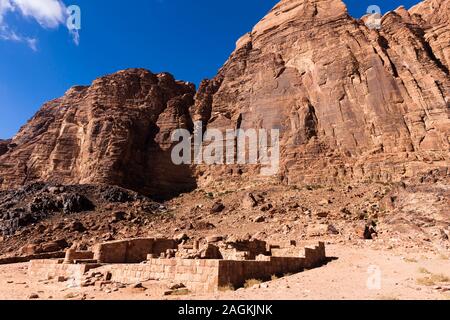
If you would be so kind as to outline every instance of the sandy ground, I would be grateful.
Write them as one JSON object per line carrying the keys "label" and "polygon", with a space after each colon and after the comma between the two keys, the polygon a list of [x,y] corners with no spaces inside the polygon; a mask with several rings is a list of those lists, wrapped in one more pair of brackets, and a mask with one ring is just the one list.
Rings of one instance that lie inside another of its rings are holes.
{"label": "sandy ground", "polygon": [[339,245],[328,245],[327,256],[338,258],[322,267],[260,284],[248,289],[228,290],[209,295],[195,294],[171,297],[164,296],[165,285],[157,282],[142,283],[145,288],[134,288],[130,286],[122,288],[102,287],[68,288],[68,282],[58,282],[54,279],[32,279],[27,274],[27,264],[0,265],[0,299],[30,299],[33,295],[39,299],[100,299],[104,300],[119,299],[228,299],[232,300],[247,299],[269,299],[305,300],[326,299],[387,299],[391,300],[414,299],[450,299],[450,280],[442,276],[450,277],[450,263],[448,252],[440,254],[414,251],[408,252],[403,249],[381,250],[374,249],[367,245],[350,247]]}

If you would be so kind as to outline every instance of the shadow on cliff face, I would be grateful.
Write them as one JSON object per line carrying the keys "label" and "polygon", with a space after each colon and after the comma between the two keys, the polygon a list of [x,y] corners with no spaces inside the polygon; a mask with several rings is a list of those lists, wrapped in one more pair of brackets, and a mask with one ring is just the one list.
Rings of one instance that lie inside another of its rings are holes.
{"label": "shadow on cliff face", "polygon": [[197,181],[193,174],[192,169],[189,165],[175,165],[171,158],[171,149],[164,150],[156,144],[152,144],[146,151],[146,155],[143,155],[143,163],[136,163],[136,158],[131,161],[123,161],[110,170],[124,173],[119,175],[117,180],[112,183],[127,189],[135,191],[147,196],[156,201],[165,201],[178,196],[183,193],[190,192],[197,188]]}
{"label": "shadow on cliff face", "polygon": [[10,144],[11,140],[4,140],[0,139],[0,156],[4,154],[8,151],[9,147],[7,146]]}
{"label": "shadow on cliff face", "polygon": [[171,158],[171,150],[164,151],[160,149],[153,154],[155,155],[150,161],[149,172],[147,176],[146,186],[143,189],[144,193],[156,201],[165,201],[184,193],[194,191],[197,187],[197,183],[196,179],[193,175],[192,168],[188,165],[175,165]]}

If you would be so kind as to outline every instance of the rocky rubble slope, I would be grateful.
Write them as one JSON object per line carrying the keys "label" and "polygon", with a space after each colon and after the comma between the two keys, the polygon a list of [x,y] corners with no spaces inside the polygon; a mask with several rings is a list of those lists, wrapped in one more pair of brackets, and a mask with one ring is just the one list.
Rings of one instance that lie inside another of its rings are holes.
{"label": "rocky rubble slope", "polygon": [[[17,256],[52,251],[58,245],[58,250],[76,244],[86,249],[99,242],[140,237],[167,237],[190,242],[194,240],[207,241],[214,239],[260,239],[276,244],[286,244],[293,240],[299,243],[322,240],[330,244],[340,244],[348,246],[367,246],[382,250],[401,249],[416,250],[448,255],[450,248],[450,214],[448,210],[450,197],[449,180],[441,178],[436,171],[417,178],[400,183],[356,183],[328,186],[319,184],[299,186],[290,186],[274,181],[262,181],[238,180],[225,182],[179,196],[160,204],[127,190],[105,186],[61,186],[37,184],[0,195],[0,211],[8,213],[7,217],[0,218],[0,226],[4,233],[0,238],[0,256]],[[88,199],[86,208],[78,206],[76,199]],[[17,220],[16,228],[4,228]],[[65,211],[63,203],[71,204]]]}
{"label": "rocky rubble slope", "polygon": [[[111,240],[117,237],[139,236],[140,228],[145,228],[151,220],[156,219],[163,213],[168,212],[165,207],[140,194],[118,187],[106,185],[61,185],[49,183],[34,183],[18,189],[0,192],[0,254],[31,254],[55,251],[66,248],[76,241],[91,245],[99,241]],[[55,250],[55,244],[62,246]]]}

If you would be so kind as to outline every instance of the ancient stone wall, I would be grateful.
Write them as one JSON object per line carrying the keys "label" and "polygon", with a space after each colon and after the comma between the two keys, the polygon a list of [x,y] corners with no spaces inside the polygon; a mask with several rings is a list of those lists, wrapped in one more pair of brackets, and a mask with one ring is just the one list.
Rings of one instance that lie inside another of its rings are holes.
{"label": "ancient stone wall", "polygon": [[305,257],[280,257],[258,256],[256,260],[201,260],[179,259],[149,259],[146,264],[138,264],[114,265],[103,267],[111,272],[112,276],[111,280],[130,284],[150,280],[166,280],[183,283],[190,291],[213,292],[221,287],[231,285],[235,287],[240,287],[249,279],[269,280],[272,275],[282,275],[290,273],[297,273],[306,268],[312,268],[321,266],[326,260],[325,246],[322,242],[317,246],[305,247]]}
{"label": "ancient stone wall", "polygon": [[325,244],[323,242],[319,242],[319,246],[309,246],[305,247],[305,266],[303,267],[310,269],[310,268],[314,268],[321,265],[324,261],[326,256]]}
{"label": "ancient stone wall", "polygon": [[231,285],[234,287],[240,287],[249,279],[270,280],[272,275],[283,275],[289,273],[296,273],[301,272],[304,268],[305,258],[283,257],[268,257],[267,261],[248,260],[244,261],[223,260],[219,261],[219,287]]}
{"label": "ancient stone wall", "polygon": [[69,249],[68,251],[67,249],[65,256],[64,263],[72,263],[77,260],[92,260],[94,257],[94,253],[90,251],[79,251],[71,249]]}
{"label": "ancient stone wall", "polygon": [[182,283],[191,291],[212,292],[218,288],[219,272],[218,274],[220,260],[200,260],[178,259],[151,259],[145,264],[138,264],[114,265],[103,267],[111,272],[112,276],[111,280],[123,283],[131,284],[152,279],[157,280],[165,280]]}
{"label": "ancient stone wall", "polygon": [[96,245],[94,249],[94,258],[100,263],[139,263],[146,260],[148,254],[153,254],[157,256],[169,249],[177,249],[177,243],[171,239],[155,239],[149,238],[147,239],[143,239],[123,240],[108,242]]}
{"label": "ancient stone wall", "polygon": [[[29,275],[47,279],[61,276],[78,280],[88,271],[94,268],[100,272],[110,272],[112,281],[128,284],[132,284],[150,280],[163,280],[184,284],[190,291],[213,292],[222,287],[232,286],[236,288],[241,286],[249,279],[269,280],[272,275],[284,275],[290,273],[297,273],[307,269],[318,267],[326,262],[325,244],[321,242],[316,246],[305,247],[305,256],[289,257],[279,257],[258,255],[255,260],[189,259],[157,259],[153,258],[155,250],[163,250],[172,244],[170,240],[158,239],[138,239],[132,240],[116,241],[98,245],[94,253],[94,258],[99,259],[98,263],[68,264],[64,259],[54,260],[34,260],[29,263]],[[132,263],[123,261],[141,260],[143,252],[148,252],[148,260],[144,263]],[[92,255],[88,252],[79,253],[80,257],[86,258]],[[77,252],[65,256],[71,258],[77,257]]]}
{"label": "ancient stone wall", "polygon": [[[253,239],[255,240],[240,240],[226,243],[225,247],[221,247],[220,251],[224,259],[231,260],[239,260],[243,259],[248,260],[253,260],[259,255],[265,255],[268,253],[267,246],[266,242],[264,241]],[[244,253],[244,257],[240,257]]]}
{"label": "ancient stone wall", "polygon": [[77,278],[81,279],[82,275],[91,269],[100,266],[97,264],[63,264],[63,259],[58,260],[33,260],[29,262],[28,275],[34,277],[38,277],[44,279],[56,278],[60,276],[70,278]]}

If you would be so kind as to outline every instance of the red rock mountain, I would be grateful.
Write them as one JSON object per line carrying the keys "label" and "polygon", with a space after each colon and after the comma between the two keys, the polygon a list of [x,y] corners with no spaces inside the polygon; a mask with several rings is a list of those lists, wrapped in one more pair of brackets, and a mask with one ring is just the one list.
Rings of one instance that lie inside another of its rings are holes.
{"label": "red rock mountain", "polygon": [[259,127],[266,128],[280,128],[282,133],[282,177],[287,183],[330,181],[340,181],[344,179],[377,180],[397,180],[434,166],[447,172],[449,165],[450,119],[450,83],[449,72],[450,0],[426,1],[408,11],[401,7],[383,16],[380,30],[369,30],[362,20],[356,20],[348,15],[345,5],[339,0],[285,0],[276,5],[252,30],[237,42],[237,48],[213,80],[203,82],[197,94],[195,110],[196,118],[209,123],[209,127],[232,128],[238,125],[243,128]]}
{"label": "red rock mountain", "polygon": [[73,87],[61,98],[45,104],[41,109],[0,152],[0,180],[2,189],[40,180],[68,183],[99,183],[114,184],[148,194],[161,196],[196,187],[196,183],[227,177],[222,175],[237,172],[216,167],[204,170],[200,179],[195,168],[173,166],[170,157],[170,132],[177,127],[192,130],[193,121],[201,120],[209,128],[277,128],[281,130],[281,162],[280,179],[287,183],[337,182],[342,180],[383,181],[397,180],[436,168],[449,175],[450,152],[450,0],[426,0],[408,11],[402,7],[385,15],[378,30],[370,30],[363,21],[350,17],[342,0],[282,0],[247,34],[238,40],[235,50],[214,79],[203,81],[195,95],[194,85],[174,80],[169,74],[156,75],[141,69],[126,70],[98,79],[90,87]]}
{"label": "red rock mountain", "polygon": [[73,87],[61,98],[46,103],[32,119],[17,134],[10,145],[15,146],[0,158],[0,172],[2,188],[9,188],[35,181],[49,181],[66,184],[104,183],[116,185],[140,191],[146,194],[164,195],[176,191],[181,191],[195,187],[195,180],[192,179],[188,168],[172,165],[170,158],[170,133],[178,127],[192,129],[192,124],[189,114],[189,108],[193,103],[196,88],[193,84],[177,81],[169,74],[156,74],[140,69],[131,69],[97,79],[88,87]]}

